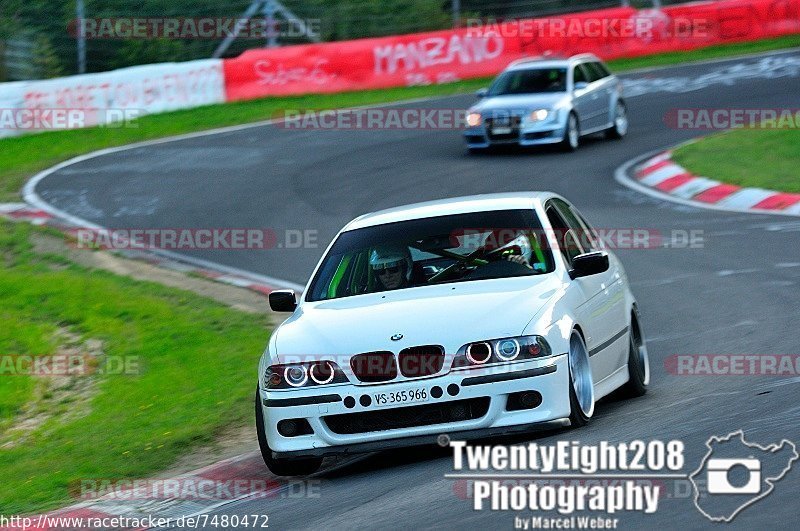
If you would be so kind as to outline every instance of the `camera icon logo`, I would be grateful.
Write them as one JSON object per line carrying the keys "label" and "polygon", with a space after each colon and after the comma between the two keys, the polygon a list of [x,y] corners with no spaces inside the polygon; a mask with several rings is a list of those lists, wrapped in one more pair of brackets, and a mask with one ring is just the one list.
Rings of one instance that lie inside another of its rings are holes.
{"label": "camera icon logo", "polygon": [[[761,490],[761,463],[759,459],[752,458],[734,459],[712,458],[707,461],[707,493],[712,494],[758,494]],[[731,480],[732,473],[743,468],[747,473],[747,481],[743,484],[738,484]]]}
{"label": "camera icon logo", "polygon": [[707,452],[699,466],[688,478],[692,483],[694,491],[694,504],[699,511],[710,520],[716,522],[730,522],[742,511],[767,496],[776,488],[776,484],[790,471],[794,462],[800,458],[794,443],[786,439],[763,445],[746,440],[741,429],[724,436],[712,436],[706,441]]}

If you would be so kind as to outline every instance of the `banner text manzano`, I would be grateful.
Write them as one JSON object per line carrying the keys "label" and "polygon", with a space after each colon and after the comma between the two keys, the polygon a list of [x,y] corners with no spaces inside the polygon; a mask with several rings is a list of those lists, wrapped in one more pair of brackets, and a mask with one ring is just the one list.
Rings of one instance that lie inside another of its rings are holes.
{"label": "banner text manzano", "polygon": [[503,70],[511,61],[524,57],[564,57],[583,52],[593,53],[606,60],[667,52],[682,51],[713,45],[755,40],[800,32],[800,0],[723,0],[712,3],[667,6],[660,10],[620,7],[537,19],[535,25],[528,19],[493,25],[477,25],[459,29],[357,40],[246,51],[238,57],[224,61],[226,100],[233,101],[276,95],[294,95],[434,84],[494,75]]}

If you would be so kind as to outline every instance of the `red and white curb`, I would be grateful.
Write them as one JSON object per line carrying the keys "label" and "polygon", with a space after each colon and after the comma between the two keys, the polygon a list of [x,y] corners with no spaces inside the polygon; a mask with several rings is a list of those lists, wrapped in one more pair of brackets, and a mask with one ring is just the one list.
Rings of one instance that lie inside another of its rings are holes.
{"label": "red and white curb", "polygon": [[25,203],[0,203],[0,217],[16,221],[26,221],[38,225],[43,225],[53,220],[53,216],[43,210],[32,208]]}
{"label": "red and white curb", "polygon": [[[186,273],[192,273],[210,280],[247,289],[266,296],[271,292],[282,287],[289,287],[302,292],[302,286],[292,285],[283,281],[270,282],[251,274],[209,262],[194,260],[190,263],[179,255],[173,253],[143,250],[121,250],[116,252],[128,258],[147,262],[156,266]],[[15,221],[29,222],[38,225],[45,225],[61,231],[67,234],[74,229],[74,225],[53,215],[42,209],[32,207],[25,203],[8,203],[0,205],[0,217]]]}
{"label": "red and white curb", "polygon": [[800,216],[800,194],[779,192],[757,188],[746,188],[695,175],[673,161],[671,150],[646,159],[643,163],[634,166],[631,177],[618,175],[617,180],[628,178],[638,185],[638,189],[650,189],[656,195],[694,206],[741,212],[767,213]]}

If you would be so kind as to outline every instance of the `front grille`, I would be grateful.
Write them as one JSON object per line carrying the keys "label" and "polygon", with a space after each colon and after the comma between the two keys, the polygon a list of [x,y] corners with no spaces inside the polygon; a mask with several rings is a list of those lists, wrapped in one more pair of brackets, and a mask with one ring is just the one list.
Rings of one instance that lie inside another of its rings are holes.
{"label": "front grille", "polygon": [[519,140],[519,133],[521,118],[518,116],[511,116],[499,124],[503,127],[510,127],[511,129],[510,133],[495,134],[493,133],[494,127],[497,121],[497,118],[486,118],[486,127],[488,136],[491,141],[502,141]]}
{"label": "front grille", "polygon": [[406,377],[420,377],[429,376],[438,373],[442,369],[444,361],[444,347],[437,345],[428,345],[424,346],[417,346],[404,349],[398,354],[398,361],[401,374]]}
{"label": "front grille", "polygon": [[373,352],[358,354],[351,358],[350,364],[355,376],[362,382],[373,383],[390,381],[397,377],[398,371],[397,365],[394,354],[388,351]]}
{"label": "front grille", "polygon": [[420,426],[425,426],[478,419],[484,416],[488,411],[490,403],[490,397],[475,398],[446,402],[386,409],[355,413],[326,416],[322,418],[330,430],[337,434],[353,434],[382,431]]}

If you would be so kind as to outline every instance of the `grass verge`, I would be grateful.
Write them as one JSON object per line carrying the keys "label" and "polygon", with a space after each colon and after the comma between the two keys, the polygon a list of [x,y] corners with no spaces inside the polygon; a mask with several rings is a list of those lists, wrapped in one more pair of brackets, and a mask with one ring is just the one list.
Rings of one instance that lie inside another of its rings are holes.
{"label": "grass verge", "polygon": [[694,174],[745,187],[755,187],[784,192],[800,193],[800,180],[797,176],[800,165],[800,129],[738,129],[705,138],[678,148],[673,154],[673,160]]}
{"label": "grass verge", "polygon": [[[96,150],[140,141],[273,118],[286,109],[325,109],[342,108],[424,97],[450,95],[470,92],[486,85],[490,79],[484,78],[439,85],[395,88],[391,89],[293,97],[279,97],[208,106],[193,109],[143,117],[136,122],[139,127],[118,129],[96,128],[52,132],[0,140],[0,202],[18,200],[20,187],[32,174],[69,158]],[[800,35],[760,41],[714,46],[692,51],[670,53],[610,61],[611,68],[617,72],[651,66],[661,66],[800,46]]]}
{"label": "grass verge", "polygon": [[[58,255],[41,251],[34,244],[39,230],[27,224],[0,221],[0,259],[4,267],[0,280],[0,401],[0,468],[5,479],[0,483],[0,506],[7,515],[45,510],[77,501],[70,490],[79,480],[145,478],[168,467],[191,448],[211,443],[222,430],[250,421],[254,368],[268,334],[264,316],[240,312],[191,293],[79,266]],[[20,355],[49,355],[70,353],[89,356],[92,373],[69,376],[12,375],[15,370],[8,360]]]}

